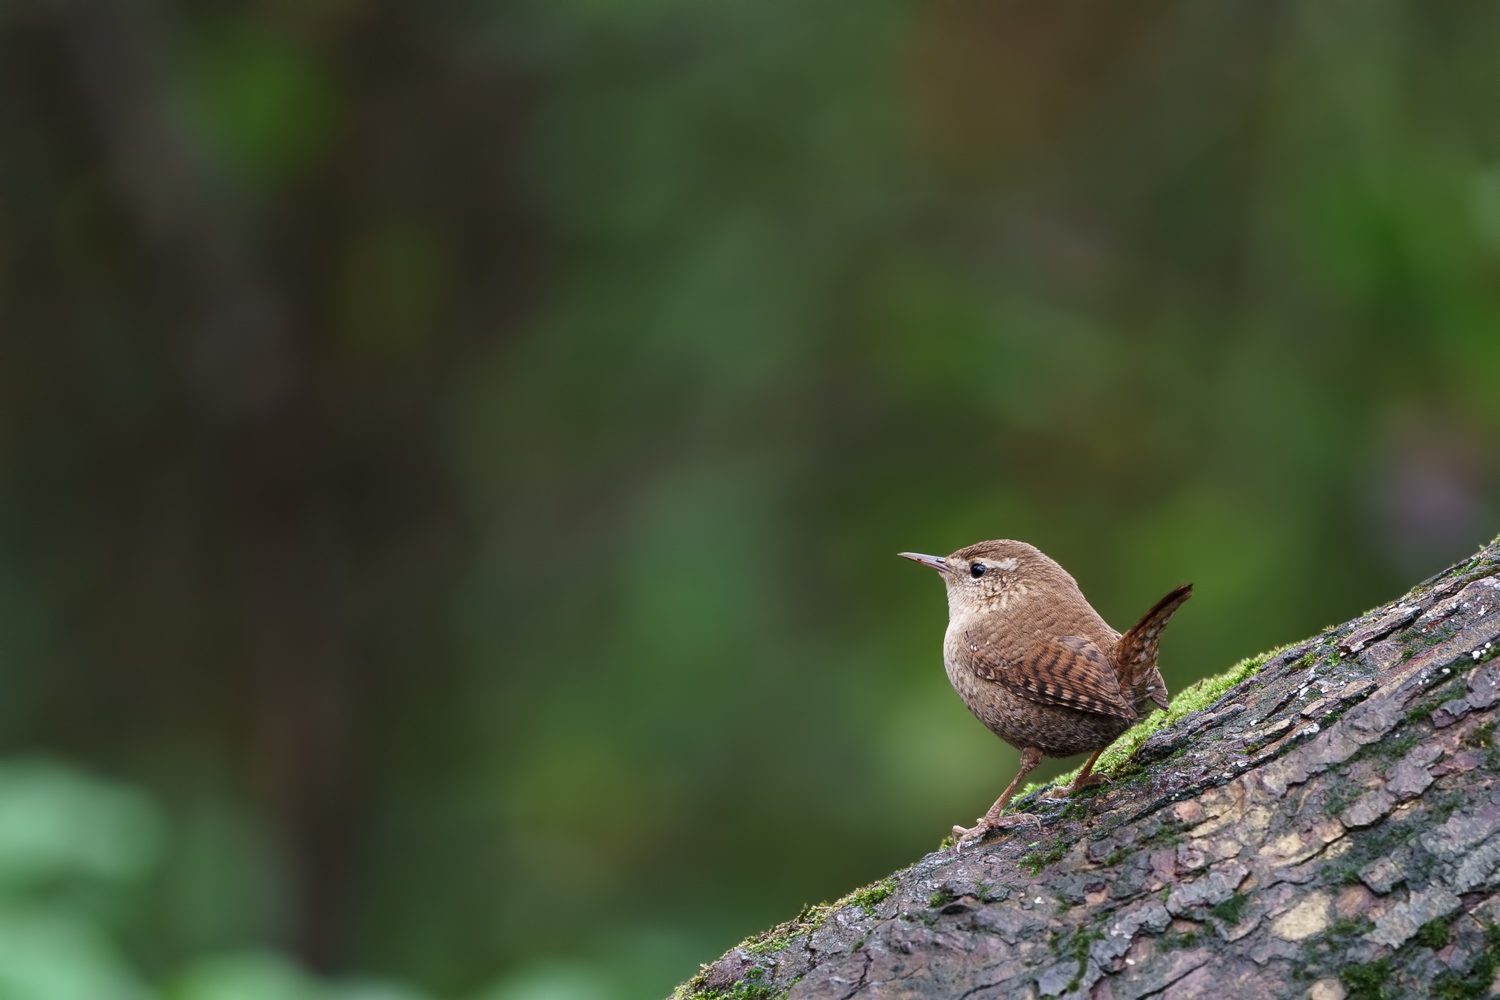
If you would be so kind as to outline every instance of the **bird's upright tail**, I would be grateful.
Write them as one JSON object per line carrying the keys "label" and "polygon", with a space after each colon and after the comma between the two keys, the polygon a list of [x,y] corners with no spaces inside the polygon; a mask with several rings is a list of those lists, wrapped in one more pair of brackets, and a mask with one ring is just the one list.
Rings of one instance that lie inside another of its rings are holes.
{"label": "bird's upright tail", "polygon": [[1165,711],[1169,705],[1167,691],[1156,665],[1160,633],[1174,613],[1191,595],[1192,585],[1188,584],[1174,589],[1147,612],[1138,623],[1122,635],[1117,644],[1115,662],[1122,677],[1122,687],[1136,693],[1141,701],[1148,698]]}

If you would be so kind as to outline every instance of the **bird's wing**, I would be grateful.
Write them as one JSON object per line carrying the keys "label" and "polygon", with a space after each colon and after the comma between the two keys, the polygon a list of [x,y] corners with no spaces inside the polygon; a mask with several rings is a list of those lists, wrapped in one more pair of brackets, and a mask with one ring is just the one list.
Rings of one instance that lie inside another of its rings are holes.
{"label": "bird's wing", "polygon": [[1096,644],[1079,636],[1063,636],[1033,645],[1018,655],[1005,656],[987,646],[971,650],[970,667],[978,676],[1001,684],[1026,698],[1045,704],[1067,707],[1133,720],[1138,715],[1122,693],[1114,669]]}

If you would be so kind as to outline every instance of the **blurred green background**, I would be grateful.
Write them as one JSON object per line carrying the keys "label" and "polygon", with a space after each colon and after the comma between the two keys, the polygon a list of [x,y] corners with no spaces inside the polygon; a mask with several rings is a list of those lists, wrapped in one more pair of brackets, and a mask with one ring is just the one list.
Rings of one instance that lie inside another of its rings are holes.
{"label": "blurred green background", "polygon": [[657,997],[743,936],[912,861],[993,801],[1017,758],[966,714],[941,671],[942,587],[893,553],[1020,537],[1058,557],[1117,628],[1183,580],[1198,590],[1166,636],[1163,668],[1173,687],[1363,611],[1500,531],[1500,8],[1489,2],[1311,0],[1117,3],[992,0],[3,0],[0,4],[0,1000],[634,1000]]}

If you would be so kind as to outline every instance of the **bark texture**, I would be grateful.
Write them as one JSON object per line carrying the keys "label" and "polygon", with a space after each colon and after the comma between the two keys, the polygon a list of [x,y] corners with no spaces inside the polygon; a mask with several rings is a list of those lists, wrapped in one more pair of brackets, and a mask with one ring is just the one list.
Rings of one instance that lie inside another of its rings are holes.
{"label": "bark texture", "polygon": [[936,852],[891,877],[740,944],[677,991],[676,1000],[849,1000],[854,997],[1037,998],[1311,998],[1481,997],[1494,995],[1500,963],[1500,749],[1493,745],[1500,670],[1500,547],[1500,540],[1386,606],[1269,656],[1217,700],[1155,732],[1116,771],[1114,783],[1072,803],[1048,803],[1033,791],[1016,806],[1040,817],[1040,830],[1016,829],[978,847]]}

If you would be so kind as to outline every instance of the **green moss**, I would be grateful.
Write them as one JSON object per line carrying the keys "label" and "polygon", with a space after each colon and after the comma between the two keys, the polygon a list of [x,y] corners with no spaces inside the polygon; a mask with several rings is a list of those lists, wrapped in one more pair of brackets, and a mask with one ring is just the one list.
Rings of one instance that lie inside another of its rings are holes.
{"label": "green moss", "polygon": [[806,904],[793,923],[801,925],[808,931],[814,931],[820,928],[837,907],[824,902],[819,904]]}
{"label": "green moss", "polygon": [[738,946],[750,954],[758,957],[772,954],[785,948],[805,930],[798,926],[798,920],[778,925],[770,930],[743,940]]}
{"label": "green moss", "polygon": [[1431,996],[1437,1000],[1479,1000],[1487,995],[1488,981],[1482,985],[1473,977],[1449,971],[1438,976],[1433,982]]}
{"label": "green moss", "polygon": [[839,902],[859,906],[866,915],[873,915],[875,906],[893,894],[896,888],[895,880],[891,878],[886,878],[849,894]]}
{"label": "green moss", "polygon": [[1448,971],[1437,977],[1432,985],[1431,996],[1439,1000],[1478,1000],[1489,995],[1489,988],[1500,966],[1500,927],[1487,922],[1484,926],[1485,947],[1466,973]]}
{"label": "green moss", "polygon": [[753,967],[745,973],[744,977],[726,988],[711,990],[707,988],[706,969],[675,989],[671,995],[671,1000],[780,1000],[786,996],[791,987],[778,991],[764,981],[765,971],[758,967]]}
{"label": "green moss", "polygon": [[1337,919],[1321,936],[1321,940],[1344,944],[1373,930],[1374,925],[1368,918],[1362,917]]}
{"label": "green moss", "polygon": [[[1121,736],[1101,754],[1094,768],[1095,773],[1117,777],[1125,776],[1125,765],[1144,742],[1158,731],[1171,725],[1188,715],[1211,706],[1224,694],[1242,681],[1258,672],[1265,662],[1287,647],[1283,646],[1242,660],[1220,674],[1200,680],[1178,692],[1165,712],[1154,711]],[[1075,770],[1049,783],[1033,783],[1027,787],[1026,793],[1046,784],[1069,785],[1079,773]]]}
{"label": "green moss", "polygon": [[1429,814],[1434,825],[1443,823],[1457,810],[1468,803],[1469,795],[1464,791],[1457,789],[1452,789],[1435,794],[1430,792],[1423,798],[1429,808]]}
{"label": "green moss", "polygon": [[1441,919],[1435,919],[1421,926],[1415,936],[1416,942],[1424,947],[1435,950],[1439,949],[1447,945],[1451,938],[1450,928],[1447,922]]}
{"label": "green moss", "polygon": [[1101,930],[1080,928],[1070,934],[1054,932],[1049,936],[1049,944],[1053,952],[1061,958],[1072,958],[1078,963],[1076,973],[1063,992],[1071,993],[1079,988],[1084,973],[1087,967],[1090,946],[1094,942],[1102,939],[1104,935]]}
{"label": "green moss", "polygon": [[[1404,756],[1419,743],[1419,736],[1412,729],[1408,722],[1404,722],[1401,729],[1396,730],[1400,734],[1386,737],[1363,746],[1350,757],[1337,772],[1341,782],[1348,778],[1355,764],[1372,757],[1394,760]],[[1346,793],[1330,791],[1329,798],[1337,799]],[[1361,795],[1365,789],[1361,788],[1356,791]]]}
{"label": "green moss", "polygon": [[1401,757],[1414,748],[1419,740],[1418,735],[1408,729],[1399,736],[1377,741],[1369,746],[1378,754],[1385,757]]}
{"label": "green moss", "polygon": [[1475,559],[1469,566],[1458,572],[1456,582],[1456,590],[1478,579],[1491,575],[1495,572],[1496,563],[1485,560]]}
{"label": "green moss", "polygon": [[1417,652],[1437,646],[1457,633],[1458,629],[1452,621],[1442,621],[1429,626],[1427,631],[1411,628],[1400,632],[1395,637],[1398,645],[1411,652]]}
{"label": "green moss", "polygon": [[1163,947],[1168,950],[1190,948],[1196,946],[1199,941],[1199,934],[1195,930],[1184,933],[1170,933],[1163,938]]}
{"label": "green moss", "polygon": [[1060,860],[1067,852],[1068,844],[1059,839],[1045,850],[1032,852],[1024,856],[1019,860],[1018,865],[1033,876],[1039,874],[1041,870]]}
{"label": "green moss", "polygon": [[1137,847],[1142,850],[1158,850],[1176,847],[1185,840],[1184,827],[1169,812],[1165,817],[1156,823],[1153,828],[1148,826],[1137,843]]}
{"label": "green moss", "polygon": [[764,970],[752,966],[741,980],[735,982],[727,988],[718,990],[707,990],[692,994],[689,1000],[778,1000],[786,994],[788,990],[778,992],[768,983],[764,982]]}
{"label": "green moss", "polygon": [[1089,800],[1098,795],[1107,787],[1102,784],[1097,784],[1078,789],[1070,794],[1067,803],[1060,814],[1060,818],[1065,821],[1083,821],[1089,813]]}
{"label": "green moss", "polygon": [[859,906],[866,915],[872,915],[877,904],[892,895],[896,887],[896,877],[892,876],[851,892],[831,903],[809,904],[804,906],[796,918],[761,934],[746,939],[738,946],[753,955],[766,955],[782,950],[800,936],[818,930],[831,914],[847,906]]}
{"label": "green moss", "polygon": [[1249,897],[1237,892],[1231,897],[1212,907],[1209,911],[1211,915],[1225,924],[1231,926],[1238,924],[1243,917],[1245,907]]}
{"label": "green moss", "polygon": [[1365,792],[1364,787],[1345,780],[1330,784],[1324,803],[1324,812],[1330,816],[1337,816],[1343,812]]}
{"label": "green moss", "polygon": [[703,995],[706,990],[707,982],[707,974],[708,965],[700,966],[700,971],[687,981],[676,987],[670,996],[669,1000],[692,1000]]}
{"label": "green moss", "polygon": [[[1293,963],[1294,976],[1303,981],[1312,981],[1346,968],[1345,959],[1350,948],[1356,940],[1373,929],[1373,925],[1366,917],[1338,919],[1324,931],[1305,941],[1300,954]],[[1380,993],[1366,993],[1365,996],[1380,996]]]}
{"label": "green moss", "polygon": [[1325,868],[1325,881],[1331,884],[1362,884],[1359,873],[1380,859],[1398,856],[1408,884],[1422,885],[1431,875],[1431,868],[1437,863],[1431,854],[1421,850],[1414,850],[1417,835],[1432,822],[1427,816],[1402,818],[1388,818],[1379,824],[1351,833],[1349,849]]}
{"label": "green moss", "polygon": [[1367,964],[1346,966],[1339,971],[1339,977],[1346,990],[1346,1000],[1390,1000],[1394,995],[1389,989],[1393,972],[1392,962],[1388,957]]}

